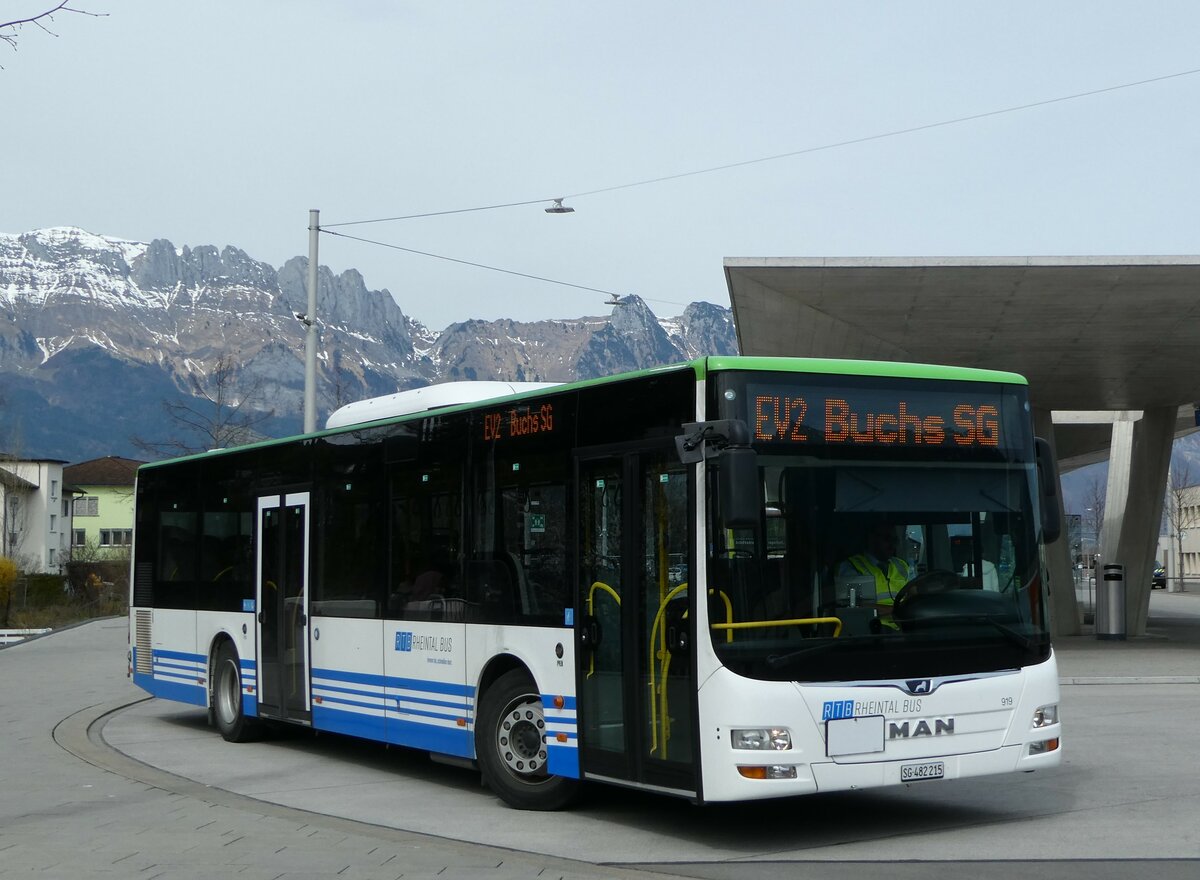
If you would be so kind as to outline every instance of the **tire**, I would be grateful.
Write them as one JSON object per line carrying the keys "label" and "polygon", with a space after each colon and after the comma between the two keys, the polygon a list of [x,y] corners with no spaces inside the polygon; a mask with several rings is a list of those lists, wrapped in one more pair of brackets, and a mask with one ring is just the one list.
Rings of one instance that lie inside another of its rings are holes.
{"label": "tire", "polygon": [[578,780],[548,774],[546,770],[546,731],[541,698],[527,673],[522,670],[511,670],[498,678],[484,693],[480,703],[476,729],[476,752],[484,782],[507,804],[517,809],[549,811],[561,809],[573,800],[579,789]]}
{"label": "tire", "polygon": [[230,642],[226,641],[218,649],[213,671],[213,713],[217,728],[225,740],[231,742],[247,742],[258,738],[261,729],[255,719],[246,718],[243,709],[240,664],[236,650]]}

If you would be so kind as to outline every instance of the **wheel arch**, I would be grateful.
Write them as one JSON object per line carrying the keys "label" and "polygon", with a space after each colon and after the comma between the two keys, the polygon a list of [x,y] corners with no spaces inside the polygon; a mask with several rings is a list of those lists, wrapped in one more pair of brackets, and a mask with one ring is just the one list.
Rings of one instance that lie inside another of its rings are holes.
{"label": "wheel arch", "polygon": [[224,630],[219,630],[213,636],[208,647],[206,685],[207,697],[206,701],[209,727],[215,725],[215,700],[216,666],[217,658],[220,651],[225,644],[229,644],[240,663],[241,653],[232,635]]}
{"label": "wheel arch", "polygon": [[511,653],[501,653],[491,658],[480,672],[475,694],[476,707],[483,694],[503,675],[515,669],[523,671],[537,688],[538,682],[528,663]]}

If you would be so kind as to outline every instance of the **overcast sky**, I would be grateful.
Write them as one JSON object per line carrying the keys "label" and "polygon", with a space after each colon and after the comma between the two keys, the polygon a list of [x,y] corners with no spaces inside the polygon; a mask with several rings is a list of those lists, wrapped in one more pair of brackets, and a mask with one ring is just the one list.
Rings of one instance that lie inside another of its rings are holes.
{"label": "overcast sky", "polygon": [[[236,246],[276,266],[307,251],[308,208],[320,208],[322,224],[549,198],[847,141],[1200,68],[1200,4],[1193,2],[967,2],[494,2],[75,0],[72,5],[107,17],[58,14],[48,34],[26,27],[15,53],[0,43],[0,231],[14,233],[50,226],[77,226],[111,237]],[[568,199],[576,214],[551,216],[539,205],[338,229],[365,238],[644,298],[663,317],[698,299],[728,305],[721,260],[734,256],[1136,255],[1200,253],[1200,75],[1190,75],[1047,106],[651,185]],[[338,271],[358,267],[370,288],[389,288],[405,312],[435,329],[472,317],[533,319],[608,313],[603,296],[322,235],[320,261]],[[40,10],[53,0],[4,2],[0,18]]]}

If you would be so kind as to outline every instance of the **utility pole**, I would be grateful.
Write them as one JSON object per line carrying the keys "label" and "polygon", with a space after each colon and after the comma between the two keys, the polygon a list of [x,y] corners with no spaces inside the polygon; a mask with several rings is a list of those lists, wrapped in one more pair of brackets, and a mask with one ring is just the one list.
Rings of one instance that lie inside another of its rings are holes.
{"label": "utility pole", "polygon": [[308,297],[307,312],[301,319],[306,324],[304,411],[304,433],[313,433],[316,429],[316,402],[315,397],[317,345],[316,311],[317,307],[319,210],[313,208],[309,213]]}

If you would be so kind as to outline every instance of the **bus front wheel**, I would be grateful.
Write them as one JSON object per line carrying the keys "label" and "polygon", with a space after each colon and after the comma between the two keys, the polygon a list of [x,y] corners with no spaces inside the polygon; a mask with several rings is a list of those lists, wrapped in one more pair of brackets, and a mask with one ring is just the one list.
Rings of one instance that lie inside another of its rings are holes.
{"label": "bus front wheel", "polygon": [[217,727],[223,738],[230,742],[246,742],[255,739],[258,731],[254,720],[246,717],[243,710],[240,664],[236,650],[230,642],[224,642],[218,650],[214,667],[213,707]]}
{"label": "bus front wheel", "polygon": [[568,805],[577,793],[579,781],[549,774],[547,770],[546,728],[541,698],[529,677],[523,670],[511,670],[498,678],[484,693],[480,703],[476,733],[476,750],[483,779],[500,798],[512,807],[529,810],[558,810]]}

